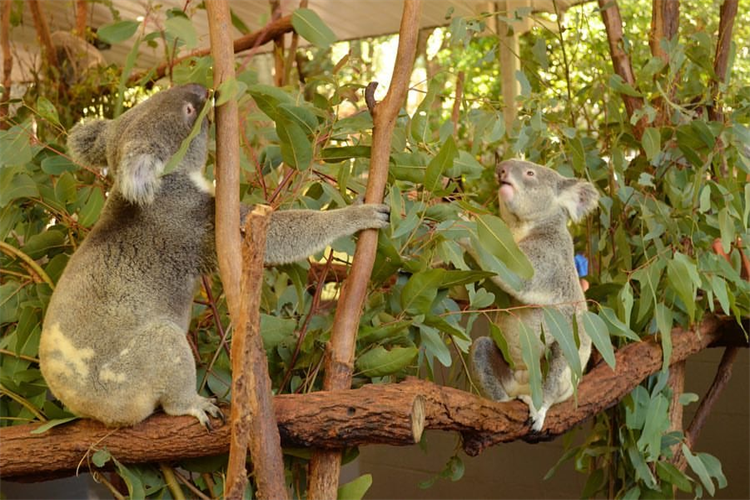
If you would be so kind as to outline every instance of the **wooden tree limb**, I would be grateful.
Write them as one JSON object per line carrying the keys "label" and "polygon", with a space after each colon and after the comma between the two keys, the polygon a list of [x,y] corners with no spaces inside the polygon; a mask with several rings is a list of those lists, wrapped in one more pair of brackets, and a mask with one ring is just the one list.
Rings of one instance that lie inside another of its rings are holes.
{"label": "wooden tree limb", "polygon": [[720,83],[725,83],[728,79],[728,65],[734,21],[738,10],[738,0],[725,0],[720,9],[720,18],[717,43],[714,64],[714,71],[716,79],[712,81],[710,93],[713,102],[709,109],[709,116],[712,121],[723,121],[724,117],[721,107],[717,103],[719,92]]}
{"label": "wooden tree limb", "polygon": [[[279,395],[274,398],[274,408],[283,443],[288,446],[313,446],[330,449],[369,444],[410,445],[419,441],[423,429],[455,431],[464,434],[464,449],[473,456],[492,444],[517,440],[537,441],[559,435],[615,404],[648,376],[659,371],[663,365],[660,342],[650,339],[624,347],[616,352],[617,368],[615,372],[602,362],[584,376],[578,390],[578,404],[571,400],[553,407],[547,415],[542,433],[530,435],[527,406],[519,401],[497,403],[460,390],[413,379],[398,384],[368,385],[358,389],[296,395]],[[45,480],[55,476],[70,475],[88,452],[105,447],[122,463],[166,462],[225,453],[229,450],[230,428],[216,420],[214,430],[208,433],[190,416],[175,417],[159,413],[132,428],[113,430],[96,421],[84,419],[54,428],[44,434],[29,434],[41,423],[0,428],[3,451],[0,455],[0,475],[5,479]],[[673,329],[672,365],[712,345],[723,344],[748,345],[744,333],[734,319],[707,316],[696,330]],[[750,323],[746,320],[743,327],[750,328]]]}
{"label": "wooden tree limb", "polygon": [[668,53],[663,49],[661,44],[662,40],[669,41],[673,39],[678,33],[679,19],[679,0],[652,0],[652,16],[651,27],[649,33],[649,45],[653,56],[661,58],[665,62],[669,61]]}
{"label": "wooden tree limb", "polygon": [[[217,254],[220,274],[227,299],[230,316],[235,322],[240,316],[241,306],[240,293],[241,259],[240,209],[239,188],[239,140],[237,132],[238,116],[238,105],[236,99],[231,99],[215,109],[216,133],[216,214],[215,229]],[[214,59],[214,88],[219,89],[222,83],[235,77],[235,62],[230,35],[231,31],[231,18],[228,0],[207,0],[206,4],[209,26],[211,53]]]}
{"label": "wooden tree limb", "polygon": [[[637,86],[629,55],[624,51],[624,45],[621,15],[616,0],[597,0],[605,26],[614,70],[625,82],[635,89]],[[634,113],[643,107],[643,99],[639,97],[621,94],[628,118],[631,119]],[[641,118],[634,128],[634,133],[637,139],[640,140],[645,127],[645,118]]]}
{"label": "wooden tree limb", "polygon": [[86,30],[88,10],[88,0],[76,0],[75,7],[76,5],[76,35],[82,39],[82,40],[86,40]]}
{"label": "wooden tree limb", "polygon": [[43,50],[45,60],[50,67],[59,68],[59,63],[56,51],[52,42],[50,33],[45,14],[43,12],[39,0],[30,0],[27,2],[30,9],[37,34],[39,40]]}
{"label": "wooden tree limb", "polygon": [[[291,20],[291,16],[285,16],[271,22],[264,27],[257,31],[243,36],[230,43],[233,48],[233,53],[238,53],[269,43],[282,34],[293,31]],[[206,56],[212,53],[212,47],[207,48],[196,49],[186,55],[165,63],[159,66],[155,69],[133,74],[128,80],[128,84],[133,85],[141,80],[148,75],[152,81],[158,80],[166,75],[168,70],[175,65],[190,58]],[[226,30],[226,37],[231,33],[231,23]]]}
{"label": "wooden tree limb", "polygon": [[[700,403],[692,420],[685,433],[686,443],[688,447],[692,450],[708,417],[723,391],[731,378],[733,364],[739,351],[739,347],[727,347],[724,352],[711,386]],[[680,447],[670,461],[674,464],[681,470],[685,470],[687,463]]]}
{"label": "wooden tree limb", "polygon": [[9,114],[9,106],[13,60],[10,48],[9,34],[10,32],[10,18],[11,14],[12,0],[2,0],[0,15],[0,47],[2,51],[3,63],[3,74],[2,79],[3,91],[0,100],[0,130],[6,130],[10,127],[7,121]]}
{"label": "wooden tree limb", "polygon": [[243,244],[242,311],[232,342],[232,364],[233,368],[230,449],[225,495],[229,499],[242,499],[247,485],[246,458],[249,444],[256,480],[258,497],[262,499],[283,499],[288,498],[284,475],[284,469],[278,427],[275,419],[271,381],[268,372],[267,361],[260,331],[260,303],[264,269],[263,267],[267,232],[271,208],[264,205],[257,205],[247,217],[246,228],[246,237]]}
{"label": "wooden tree limb", "polygon": [[[373,133],[370,168],[364,203],[382,203],[387,180],[392,134],[396,119],[406,97],[415,57],[422,0],[405,0],[399,32],[399,43],[390,86],[382,103],[375,104],[371,111],[373,118]],[[360,232],[349,278],[344,283],[335,315],[330,342],[326,351],[325,376],[323,385],[325,390],[349,389],[351,383],[358,326],[377,250],[378,232],[371,229]],[[310,466],[310,482],[308,498],[315,500],[336,498],[341,466],[341,453],[337,451],[316,451],[313,455]]]}

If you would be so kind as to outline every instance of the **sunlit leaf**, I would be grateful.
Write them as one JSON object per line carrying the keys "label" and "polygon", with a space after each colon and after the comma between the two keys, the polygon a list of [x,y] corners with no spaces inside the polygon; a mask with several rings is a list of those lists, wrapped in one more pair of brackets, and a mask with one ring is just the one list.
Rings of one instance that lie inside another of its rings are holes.
{"label": "sunlit leaf", "polygon": [[504,262],[510,270],[517,274],[522,278],[529,279],[533,276],[534,270],[532,265],[528,258],[518,247],[510,230],[504,222],[498,217],[490,215],[481,215],[477,217],[477,232],[481,245],[485,245],[490,252]]}
{"label": "sunlit leaf", "polygon": [[426,314],[429,310],[433,302],[437,295],[438,289],[443,280],[446,271],[442,269],[430,269],[428,270],[419,272],[411,276],[401,292],[401,305],[404,311],[413,314]]}
{"label": "sunlit leaf", "polygon": [[553,307],[544,307],[543,311],[545,330],[545,334],[550,334],[554,338],[561,349],[569,365],[576,380],[580,380],[582,373],[582,368],[573,330],[570,319],[565,317],[560,311]]}
{"label": "sunlit leaf", "polygon": [[607,363],[613,369],[615,369],[615,359],[614,352],[609,335],[609,332],[606,323],[596,314],[590,311],[583,311],[581,314],[581,320],[585,331],[592,340],[594,345]]}
{"label": "sunlit leaf", "polygon": [[294,11],[292,15],[292,25],[297,33],[317,47],[326,49],[338,39],[335,33],[323,22],[315,11],[305,8],[299,8]]}
{"label": "sunlit leaf", "polygon": [[121,20],[99,27],[97,31],[97,35],[100,40],[110,44],[116,44],[125,41],[134,35],[140,24],[139,22],[127,20]]}
{"label": "sunlit leaf", "polygon": [[364,376],[371,377],[380,377],[392,374],[400,371],[409,366],[415,360],[419,350],[415,347],[402,347],[398,346],[387,349],[382,346],[377,346],[358,357],[356,361],[356,367]]}
{"label": "sunlit leaf", "polygon": [[424,186],[426,190],[433,192],[442,186],[440,182],[444,172],[452,167],[454,160],[458,155],[458,151],[454,139],[449,136],[438,153],[429,163],[427,166],[424,178]]}
{"label": "sunlit leaf", "polygon": [[372,485],[372,474],[365,474],[339,487],[337,493],[337,500],[361,500]]}
{"label": "sunlit leaf", "polygon": [[180,16],[173,16],[164,22],[166,32],[175,38],[179,38],[185,45],[186,49],[194,49],[198,44],[198,36],[194,26],[190,19]]}
{"label": "sunlit leaf", "polygon": [[528,371],[532,401],[535,408],[539,409],[542,405],[543,396],[542,391],[542,378],[539,347],[541,342],[539,338],[541,332],[535,332],[521,320],[516,323],[518,330],[518,335],[521,349],[522,359]]}

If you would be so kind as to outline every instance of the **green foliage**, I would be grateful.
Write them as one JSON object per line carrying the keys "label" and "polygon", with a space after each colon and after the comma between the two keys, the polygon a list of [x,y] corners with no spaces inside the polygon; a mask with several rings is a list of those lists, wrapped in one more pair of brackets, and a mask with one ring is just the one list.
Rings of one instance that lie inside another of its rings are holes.
{"label": "green foliage", "polygon": [[[584,370],[577,358],[578,328],[584,327],[606,363],[615,366],[614,349],[656,333],[664,348],[664,370],[638,387],[617,406],[598,416],[580,445],[570,446],[564,457],[590,477],[582,496],[596,496],[612,489],[618,497],[672,497],[674,487],[699,496],[727,484],[717,458],[685,448],[680,432],[667,432],[670,389],[666,386],[672,327],[696,325],[707,310],[743,318],[750,314],[750,285],[741,278],[739,248],[750,255],[750,188],[744,180],[749,171],[750,62],[735,58],[729,82],[720,84],[727,122],[710,121],[704,107],[714,101],[706,86],[715,78],[711,64],[717,14],[700,2],[687,1],[678,39],[668,44],[669,65],[650,57],[644,44],[628,44],[639,83],[635,90],[613,75],[604,31],[594,5],[585,4],[567,12],[563,34],[537,28],[521,38],[522,92],[516,103],[502,103],[495,37],[481,36],[485,20],[453,18],[449,27],[432,33],[439,50],[417,59],[429,80],[421,101],[401,111],[394,130],[386,201],[392,209],[390,227],[380,231],[376,261],[359,328],[354,385],[391,382],[412,375],[468,387],[464,360],[479,318],[511,313],[509,297],[487,278],[497,274],[513,286],[534,272],[497,213],[494,157],[522,156],[594,182],[602,195],[598,214],[573,230],[577,249],[592,262],[587,296],[592,306],[571,329],[554,306],[543,310],[550,332],[523,331],[522,354],[529,369],[533,401],[540,403],[544,364],[534,354],[540,334],[556,338],[578,379]],[[71,162],[64,150],[66,131],[82,116],[114,116],[148,93],[140,87],[129,88],[137,51],[132,49],[124,68],[101,68],[61,97],[46,78],[27,91],[7,130],[0,131],[0,350],[0,426],[47,419],[52,427],[71,417],[57,401],[50,401],[36,362],[41,324],[49,297],[67,262],[98,217],[111,182],[103,173]],[[331,209],[350,203],[364,193],[371,149],[372,118],[356,94],[374,75],[387,38],[334,45],[335,37],[313,12],[302,8],[293,14],[294,27],[315,46],[303,52],[304,85],[279,89],[259,82],[254,70],[244,70],[218,91],[218,104],[236,98],[244,118],[240,126],[243,201],[292,208]],[[321,388],[324,346],[329,339],[340,284],[307,278],[311,266],[348,265],[354,253],[354,238],[343,238],[312,261],[267,269],[262,292],[262,332],[275,391],[302,393]],[[226,344],[227,310],[220,284],[217,277],[207,278],[195,301],[189,335],[197,351],[200,390],[228,402],[231,372]],[[153,44],[157,36],[169,39],[169,58],[196,45],[191,17],[178,10],[167,11],[163,32],[121,20],[99,29],[98,38],[114,43]],[[165,484],[157,468],[124,466],[105,450],[97,450],[91,460],[99,467],[111,459],[133,495],[163,495]],[[184,469],[209,474],[195,479],[195,487],[215,495],[223,489],[223,456],[181,462]],[[211,57],[201,57],[178,64],[170,74],[174,83],[211,83]],[[631,40],[644,38],[650,19],[642,2],[620,2]],[[645,134],[637,140],[619,93],[644,97]],[[304,489],[308,451],[284,450],[289,483]],[[365,475],[340,489],[341,498],[361,498],[372,481]],[[450,119],[458,71],[466,74],[457,124]],[[435,478],[461,479],[465,465],[456,455]],[[687,457],[689,474],[669,462],[675,448]],[[750,21],[743,12],[735,40],[747,39]],[[506,125],[502,105],[519,107],[516,121]],[[727,262],[711,250],[716,239],[731,258]],[[667,113],[657,121],[659,100],[667,100]],[[469,241],[477,255],[466,256],[460,241]],[[502,347],[502,333],[493,323],[490,333]],[[213,176],[213,158],[209,158],[206,175]]]}

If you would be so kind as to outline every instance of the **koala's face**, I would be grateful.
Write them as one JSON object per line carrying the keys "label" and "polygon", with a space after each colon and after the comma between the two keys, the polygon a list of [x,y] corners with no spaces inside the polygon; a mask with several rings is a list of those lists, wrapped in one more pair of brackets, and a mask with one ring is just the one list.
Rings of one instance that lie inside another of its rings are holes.
{"label": "koala's face", "polygon": [[551,169],[524,160],[506,160],[498,164],[496,169],[499,185],[499,195],[501,214],[505,219],[512,217],[516,222],[531,223],[562,215],[578,222],[596,207],[599,195],[594,185],[583,180],[564,177]]}
{"label": "koala's face", "polygon": [[[129,154],[136,150],[149,153],[165,163],[179,149],[184,139],[188,137],[206,101],[208,94],[206,87],[196,84],[189,84],[172,88],[158,93],[124,113],[117,122],[117,133],[112,137],[119,145],[112,161],[113,165],[117,165],[121,162],[123,154]],[[208,124],[205,119],[201,126],[201,133],[193,140],[188,156],[194,156],[196,161],[202,164],[205,158]]]}
{"label": "koala's face", "polygon": [[551,169],[530,162],[519,160],[507,160],[498,164],[496,169],[499,185],[499,198],[506,211],[520,221],[532,221],[547,215],[553,210],[559,210],[556,202],[558,182],[562,177]]}

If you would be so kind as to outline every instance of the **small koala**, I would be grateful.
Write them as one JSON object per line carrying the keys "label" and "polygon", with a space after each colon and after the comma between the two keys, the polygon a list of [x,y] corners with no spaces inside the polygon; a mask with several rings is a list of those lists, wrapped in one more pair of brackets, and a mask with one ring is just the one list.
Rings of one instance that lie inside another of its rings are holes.
{"label": "small koala", "polygon": [[[511,230],[515,241],[531,262],[534,272],[532,279],[522,280],[521,290],[516,290],[497,276],[492,277],[493,282],[510,295],[514,305],[554,306],[572,322],[572,317],[586,310],[585,299],[575,267],[573,240],[567,228],[568,219],[578,222],[597,206],[598,192],[592,184],[581,180],[566,178],[551,169],[523,160],[509,160],[498,163],[496,170],[499,182],[500,215]],[[473,342],[470,353],[472,375],[484,395],[494,400],[506,401],[517,397],[528,404],[533,431],[538,432],[542,429],[547,411],[553,405],[567,399],[573,394],[574,386],[571,370],[558,344],[547,333],[535,346],[541,359],[550,349],[549,370],[543,382],[543,399],[541,408],[535,408],[531,399],[528,371],[523,361],[519,335],[519,322],[523,322],[532,332],[540,333],[543,325],[543,310],[537,307],[522,307],[509,314],[498,315],[497,322],[507,343],[513,370],[490,337],[482,337]],[[578,351],[582,368],[587,364],[591,351],[591,340],[578,320],[579,347]]]}
{"label": "small koala", "polygon": [[[207,155],[208,120],[203,120],[183,159],[172,172],[162,176],[165,165],[189,135],[208,97],[207,89],[194,83],[159,92],[114,120],[96,120],[76,125],[70,132],[68,145],[75,162],[111,168],[115,182],[97,223],[69,261],[53,293],[46,314],[40,344],[41,371],[53,393],[77,415],[93,418],[111,426],[132,426],[149,416],[159,406],[170,415],[192,415],[210,429],[208,415],[222,416],[214,401],[197,394],[195,361],[186,337],[198,277],[216,269],[214,226],[215,204],[211,186],[201,174]],[[387,227],[390,211],[386,205],[360,204],[330,211],[292,210],[272,213],[267,236],[266,264],[279,264],[297,261],[324,248],[335,239],[364,229]],[[252,208],[243,206],[242,219]]]}

